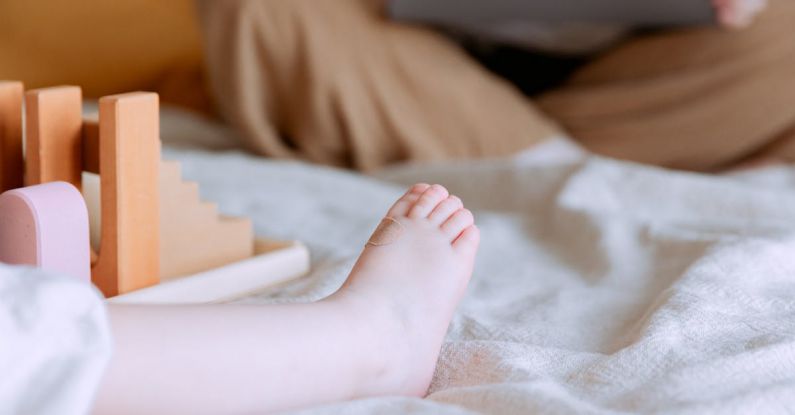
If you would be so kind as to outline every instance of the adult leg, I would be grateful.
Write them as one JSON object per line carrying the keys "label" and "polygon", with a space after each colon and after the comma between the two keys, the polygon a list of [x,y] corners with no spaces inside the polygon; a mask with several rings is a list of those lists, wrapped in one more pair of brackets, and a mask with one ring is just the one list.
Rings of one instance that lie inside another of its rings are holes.
{"label": "adult leg", "polygon": [[795,1],[773,0],[752,26],[742,31],[728,31],[715,28],[700,28],[677,30],[639,36],[610,51],[579,71],[566,86],[541,97],[538,104],[561,124],[586,147],[598,153],[618,158],[676,168],[709,171],[732,165],[770,144],[795,125],[795,38],[791,34],[791,25],[795,18]]}
{"label": "adult leg", "polygon": [[330,2],[311,0],[247,0],[200,1],[210,77],[219,106],[227,119],[243,133],[251,149],[262,154],[279,157],[299,157],[315,162],[372,171],[391,162],[508,155],[530,146],[559,131],[509,84],[484,69],[451,40],[431,29],[394,23],[383,17],[382,2],[375,0],[343,0]]}
{"label": "adult leg", "polygon": [[770,143],[764,146],[759,150],[738,163],[738,168],[745,168],[786,163],[795,161],[795,125],[792,128],[786,131]]}

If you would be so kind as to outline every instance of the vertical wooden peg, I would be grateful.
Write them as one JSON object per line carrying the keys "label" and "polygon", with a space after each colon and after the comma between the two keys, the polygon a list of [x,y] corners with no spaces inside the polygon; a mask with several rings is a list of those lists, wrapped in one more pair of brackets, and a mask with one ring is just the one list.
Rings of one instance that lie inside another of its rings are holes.
{"label": "vertical wooden peg", "polygon": [[27,186],[56,181],[68,182],[80,190],[82,178],[82,94],[79,87],[65,86],[27,91],[25,99],[26,126],[25,182]]}
{"label": "vertical wooden peg", "polygon": [[23,86],[22,82],[0,81],[0,192],[24,186],[23,176],[24,172],[22,142],[22,112]]}
{"label": "vertical wooden peg", "polygon": [[114,296],[159,283],[159,175],[160,153],[158,106],[158,95],[153,93],[131,93],[105,97],[100,100],[99,117],[99,168],[100,172],[101,230],[99,254],[92,270],[92,280],[106,296]]}

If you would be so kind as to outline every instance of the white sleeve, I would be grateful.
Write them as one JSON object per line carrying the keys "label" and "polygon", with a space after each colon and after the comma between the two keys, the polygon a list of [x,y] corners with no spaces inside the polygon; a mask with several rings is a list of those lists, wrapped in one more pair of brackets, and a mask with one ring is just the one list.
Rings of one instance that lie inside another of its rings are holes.
{"label": "white sleeve", "polygon": [[90,411],[99,382],[111,353],[111,338],[104,302],[98,291],[91,286],[71,278],[28,268],[0,265],[0,414],[83,414]]}

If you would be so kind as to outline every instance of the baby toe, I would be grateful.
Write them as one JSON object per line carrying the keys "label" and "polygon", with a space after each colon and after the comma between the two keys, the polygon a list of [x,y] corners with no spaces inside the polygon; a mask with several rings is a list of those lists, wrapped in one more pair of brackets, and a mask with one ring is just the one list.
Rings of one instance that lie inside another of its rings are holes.
{"label": "baby toe", "polygon": [[411,208],[416,202],[417,200],[431,185],[423,183],[419,183],[414,185],[399,199],[393,205],[388,212],[386,216],[393,217],[405,217]]}
{"label": "baby toe", "polygon": [[435,225],[438,226],[444,223],[452,215],[457,211],[463,208],[463,204],[460,198],[453,195],[451,195],[436,206],[427,218]]}
{"label": "baby toe", "polygon": [[426,189],[411,208],[407,216],[414,219],[425,218],[433,211],[439,203],[446,199],[449,195],[448,191],[441,185],[435,184]]}
{"label": "baby toe", "polygon": [[474,224],[474,215],[467,209],[459,209],[442,224],[440,228],[445,235],[447,236],[451,243],[457,239],[465,229]]}
{"label": "baby toe", "polygon": [[457,251],[465,255],[474,255],[477,251],[480,240],[480,232],[476,225],[471,225],[465,229],[457,239],[453,243],[453,248]]}

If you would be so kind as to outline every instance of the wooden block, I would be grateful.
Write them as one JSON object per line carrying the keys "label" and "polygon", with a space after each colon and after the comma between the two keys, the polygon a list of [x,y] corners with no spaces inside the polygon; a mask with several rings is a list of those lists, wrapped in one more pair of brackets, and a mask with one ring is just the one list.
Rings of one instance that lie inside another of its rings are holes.
{"label": "wooden block", "polygon": [[90,265],[88,219],[86,205],[79,191],[70,184],[63,182],[52,182],[39,185],[11,190],[0,195],[0,262],[33,266],[59,274],[72,276],[87,283],[90,281]]}
{"label": "wooden block", "polygon": [[23,84],[19,82],[5,81],[0,83],[0,193],[7,190],[22,187],[24,183],[23,178],[24,170],[22,144],[22,118]]}
{"label": "wooden block", "polygon": [[79,87],[65,86],[27,91],[25,99],[26,124],[25,182],[27,186],[55,181],[65,181],[80,189],[82,172],[82,94]]}
{"label": "wooden block", "polygon": [[161,165],[160,185],[161,197],[161,258],[160,273],[162,280],[193,274],[216,268],[251,257],[254,252],[254,240],[253,227],[250,220],[246,219],[220,217],[214,204],[199,201],[198,187],[195,183],[182,181],[179,163],[165,160]]}
{"label": "wooden block", "polygon": [[131,93],[105,97],[100,100],[99,117],[100,121],[99,144],[100,157],[101,241],[97,260],[92,270],[93,281],[106,296],[114,296],[159,283],[160,228],[159,205],[159,175],[160,153],[158,107],[158,96],[152,93]]}
{"label": "wooden block", "polygon": [[[179,163],[174,161],[161,161],[160,169],[160,281],[164,281],[213,269],[254,256],[254,239],[252,223],[247,219],[218,216],[216,204],[200,201],[197,183],[182,180]],[[99,177],[93,174],[84,174],[84,182],[83,194],[89,207],[91,222],[91,238],[93,247],[99,247],[100,236],[102,224],[98,222],[100,205]]]}
{"label": "wooden block", "polygon": [[184,304],[217,303],[227,302],[270,289],[274,287],[304,275],[310,270],[310,259],[308,250],[302,243],[264,240],[256,240],[255,245],[255,255],[247,259],[215,269],[206,270],[194,275],[164,281],[157,285],[109,299],[109,303],[122,304]]}

